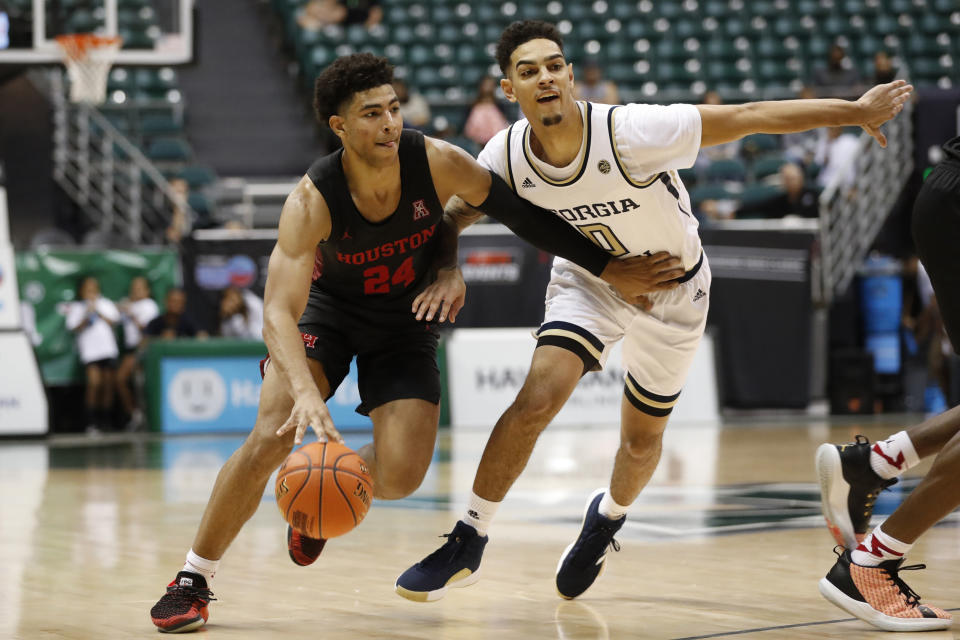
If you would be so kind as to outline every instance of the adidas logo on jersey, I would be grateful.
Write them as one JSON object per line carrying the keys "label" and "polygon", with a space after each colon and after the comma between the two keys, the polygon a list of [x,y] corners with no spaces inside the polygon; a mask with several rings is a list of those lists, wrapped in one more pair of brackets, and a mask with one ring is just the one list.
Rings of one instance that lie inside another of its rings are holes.
{"label": "adidas logo on jersey", "polygon": [[701,299],[707,295],[703,290],[698,288],[698,289],[696,293],[693,298],[693,302],[695,302]]}
{"label": "adidas logo on jersey", "polygon": [[521,184],[521,188],[532,188],[536,187],[536,185],[529,177],[525,177],[522,183]]}

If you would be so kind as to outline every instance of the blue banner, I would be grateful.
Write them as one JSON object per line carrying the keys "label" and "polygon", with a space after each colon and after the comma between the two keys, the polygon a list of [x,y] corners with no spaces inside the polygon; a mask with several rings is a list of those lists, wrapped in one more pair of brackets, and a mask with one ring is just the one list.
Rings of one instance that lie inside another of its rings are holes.
{"label": "blue banner", "polygon": [[[168,356],[161,359],[162,403],[160,431],[171,433],[239,432],[252,430],[256,419],[261,383],[258,356],[173,357]],[[327,405],[335,425],[340,430],[373,428],[370,419],[354,412],[360,403],[355,362],[351,363],[350,372]]]}

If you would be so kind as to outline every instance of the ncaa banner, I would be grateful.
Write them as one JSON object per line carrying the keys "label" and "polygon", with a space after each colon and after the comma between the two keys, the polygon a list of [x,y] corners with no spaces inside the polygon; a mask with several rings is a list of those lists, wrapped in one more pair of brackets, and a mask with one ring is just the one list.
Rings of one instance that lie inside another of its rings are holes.
{"label": "ncaa banner", "polygon": [[[249,432],[255,424],[262,383],[259,370],[260,356],[234,356],[224,355],[201,357],[167,356],[161,358],[159,365],[161,382],[158,430],[170,433]],[[352,363],[349,373],[327,405],[337,430],[373,428],[370,419],[354,412],[360,402],[355,363]]]}

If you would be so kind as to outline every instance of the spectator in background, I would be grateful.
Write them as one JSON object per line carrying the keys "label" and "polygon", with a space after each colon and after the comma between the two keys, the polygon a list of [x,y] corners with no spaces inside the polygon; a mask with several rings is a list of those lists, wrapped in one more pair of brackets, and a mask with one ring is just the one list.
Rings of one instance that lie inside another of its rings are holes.
{"label": "spectator in background", "polygon": [[822,130],[814,156],[814,162],[822,168],[817,176],[817,185],[823,188],[829,185],[836,177],[844,187],[852,187],[856,174],[856,159],[858,147],[858,139],[856,135],[844,131],[844,127],[830,127]]}
{"label": "spectator in background", "polygon": [[168,182],[176,198],[167,227],[165,231],[165,236],[168,243],[174,245],[179,245],[183,237],[189,233],[191,226],[189,218],[186,212],[186,208],[189,196],[189,184],[184,178],[173,178]]}
{"label": "spectator in background", "polygon": [[849,93],[855,93],[862,80],[856,68],[846,56],[844,48],[838,44],[834,44],[829,48],[827,64],[819,67],[814,71],[812,82],[814,86],[824,89],[840,91],[845,95]]}
{"label": "spectator in background", "polygon": [[379,0],[310,0],[302,8],[298,14],[297,21],[301,28],[313,31],[318,31],[329,25],[344,24],[342,25],[362,24],[368,29],[382,22],[383,13]]}
{"label": "spectator in background", "polygon": [[497,133],[509,125],[504,109],[497,100],[496,93],[498,85],[495,79],[490,76],[485,76],[478,84],[477,94],[468,112],[464,127],[464,136],[481,147]]}
{"label": "spectator in background", "polygon": [[576,99],[605,104],[620,104],[618,89],[614,82],[603,79],[602,69],[597,61],[591,59],[584,64],[582,77],[575,81],[574,90]]}
{"label": "spectator in background", "polygon": [[231,286],[221,291],[219,310],[219,332],[222,337],[228,337],[258,340],[262,339],[263,323],[263,301],[251,291]]}
{"label": "spectator in background", "polygon": [[69,305],[66,315],[66,328],[74,333],[79,356],[85,370],[86,381],[85,402],[88,434],[95,434],[111,426],[111,412],[113,407],[114,371],[119,353],[113,328],[120,316],[114,303],[102,296],[98,280],[92,276],[85,276],[79,281],[76,300]]}
{"label": "spectator in background", "polygon": [[198,329],[192,319],[185,313],[186,301],[186,295],[182,288],[172,288],[167,292],[165,300],[165,309],[163,314],[158,316],[148,323],[144,332],[147,337],[154,338],[171,339],[187,337],[196,337],[203,338],[207,337],[207,332]]}
{"label": "spectator in background", "polygon": [[818,191],[808,187],[805,183],[805,176],[803,171],[798,165],[791,163],[786,163],[779,169],[779,176],[783,191],[769,199],[741,207],[737,211],[736,217],[755,217],[760,216],[770,218],[784,217],[790,215],[811,218],[819,216],[818,199]]}
{"label": "spectator in background", "polygon": [[[694,165],[694,167],[698,172],[706,170],[714,160],[729,159],[738,157],[741,149],[742,140],[734,140],[726,143],[707,147],[701,147]],[[716,90],[708,90],[703,95],[701,100],[702,104],[715,105],[723,105],[724,101],[721,95]]]}
{"label": "spectator in background", "polygon": [[137,395],[133,390],[131,383],[139,361],[139,349],[143,339],[143,332],[149,323],[159,315],[159,308],[156,302],[152,299],[149,281],[143,276],[132,278],[127,298],[121,301],[118,306],[121,315],[124,339],[125,352],[117,372],[116,387],[121,405],[127,417],[127,430],[137,429],[143,422],[143,413],[137,405]]}
{"label": "spectator in background", "polygon": [[400,103],[400,111],[404,122],[404,126],[423,131],[429,127],[431,114],[429,105],[424,97],[415,90],[411,92],[405,81],[394,78],[393,85]]}
{"label": "spectator in background", "polygon": [[892,60],[886,51],[881,50],[874,53],[874,69],[873,84],[883,84],[891,82],[896,78],[896,69],[894,69]]}

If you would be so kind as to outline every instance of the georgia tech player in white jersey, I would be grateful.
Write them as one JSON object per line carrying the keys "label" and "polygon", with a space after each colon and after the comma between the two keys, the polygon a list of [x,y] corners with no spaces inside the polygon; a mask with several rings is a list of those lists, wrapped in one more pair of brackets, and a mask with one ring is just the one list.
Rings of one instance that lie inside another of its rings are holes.
{"label": "georgia tech player in white jersey", "polygon": [[[609,487],[597,490],[588,499],[579,536],[562,554],[556,572],[556,589],[564,599],[583,594],[599,574],[628,509],[658,465],[664,428],[687,374],[706,319],[710,274],[700,244],[688,196],[675,170],[693,165],[699,148],[728,142],[752,133],[788,133],[823,126],[860,126],[885,145],[879,126],[897,114],[913,88],[900,81],[874,87],[857,100],[795,100],[734,105],[612,106],[577,102],[573,98],[573,67],[564,59],[562,38],[554,25],[538,21],[515,22],[504,31],[497,46],[497,60],[505,76],[500,85],[508,99],[518,102],[526,118],[492,138],[478,161],[504,178],[521,197],[548,208],[616,256],[663,256],[664,264],[682,263],[675,281],[652,292],[645,305],[631,304],[593,276],[564,261],[556,259],[547,291],[545,316],[527,378],[514,403],[501,416],[488,441],[479,466],[466,513],[441,548],[407,570],[397,580],[396,591],[406,598],[423,601],[439,599],[451,587],[475,583],[489,524],[499,504],[524,467],[540,433],[566,401],[585,372],[602,365],[611,343],[624,339],[625,392],[621,406],[621,436]],[[455,200],[446,209],[467,224],[476,216]]]}

